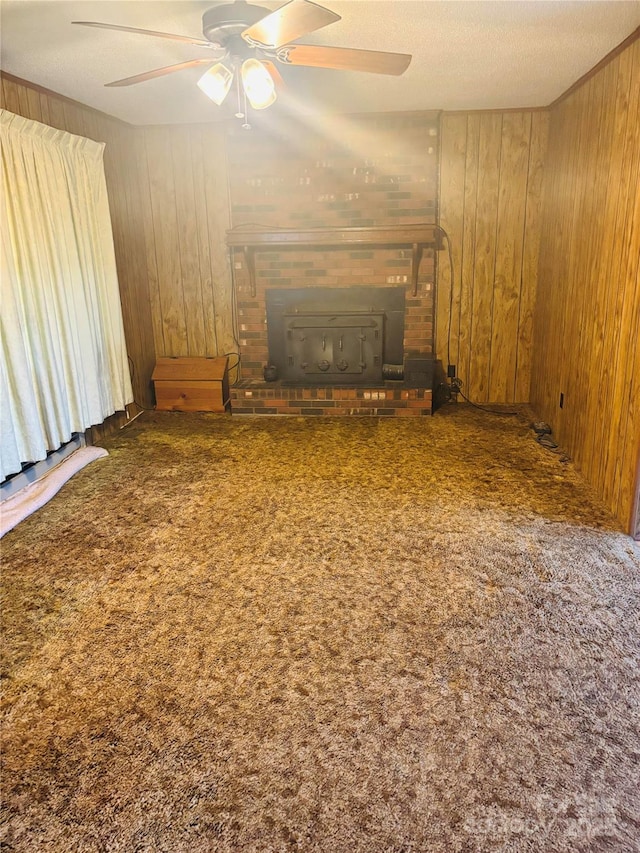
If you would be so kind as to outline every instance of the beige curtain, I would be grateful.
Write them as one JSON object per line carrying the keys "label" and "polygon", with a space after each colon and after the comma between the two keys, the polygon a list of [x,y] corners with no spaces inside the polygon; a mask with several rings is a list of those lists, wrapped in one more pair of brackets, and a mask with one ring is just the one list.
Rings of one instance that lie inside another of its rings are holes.
{"label": "beige curtain", "polygon": [[103,145],[0,110],[0,126],[2,149],[2,203],[0,208],[2,248],[0,331],[1,478],[20,470],[23,462],[38,461],[72,437],[133,401],[127,358],[103,165]]}

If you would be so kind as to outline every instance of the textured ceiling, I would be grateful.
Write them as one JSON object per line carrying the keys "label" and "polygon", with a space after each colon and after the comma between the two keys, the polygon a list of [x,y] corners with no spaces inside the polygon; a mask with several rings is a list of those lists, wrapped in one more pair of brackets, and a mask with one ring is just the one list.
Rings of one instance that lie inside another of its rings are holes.
{"label": "textured ceiling", "polygon": [[[287,91],[279,100],[298,110],[355,112],[441,109],[450,110],[543,106],[549,104],[640,25],[640,0],[593,2],[547,0],[487,2],[483,0],[322,0],[322,4],[341,15],[343,19],[299,41],[309,43],[412,53],[413,61],[402,77],[300,68],[283,69]],[[127,88],[105,89],[103,83],[188,59],[207,56],[206,48],[127,33],[71,26],[71,20],[94,20],[201,37],[201,13],[220,3],[195,0],[2,0],[0,7],[2,30],[1,69],[135,124],[213,121],[229,114],[214,105],[194,86],[203,69],[192,69]],[[253,1],[271,11],[283,3]]]}

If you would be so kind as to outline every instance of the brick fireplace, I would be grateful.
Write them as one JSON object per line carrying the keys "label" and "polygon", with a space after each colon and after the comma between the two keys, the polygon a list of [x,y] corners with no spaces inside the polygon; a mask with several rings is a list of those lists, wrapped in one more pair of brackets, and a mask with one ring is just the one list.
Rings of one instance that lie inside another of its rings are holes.
{"label": "brick fireplace", "polygon": [[[238,341],[242,359],[242,378],[230,391],[234,413],[416,415],[431,414],[431,381],[419,371],[403,381],[391,378],[407,358],[424,368],[433,355],[433,325],[438,119],[434,113],[405,116],[370,116],[340,121],[338,131],[310,131],[297,126],[234,137],[228,151],[233,228],[227,233],[234,267]],[[273,304],[284,304],[284,326],[275,330]],[[265,381],[265,366],[279,360],[277,380]],[[288,340],[294,350],[285,354]]]}

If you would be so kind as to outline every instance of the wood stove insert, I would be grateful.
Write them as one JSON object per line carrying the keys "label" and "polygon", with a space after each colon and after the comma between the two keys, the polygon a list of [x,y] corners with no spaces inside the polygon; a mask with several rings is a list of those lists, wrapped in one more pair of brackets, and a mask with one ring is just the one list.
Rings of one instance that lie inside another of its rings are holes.
{"label": "wood stove insert", "polygon": [[374,287],[358,286],[347,288],[310,287],[297,289],[272,289],[266,291],[267,328],[270,364],[275,366],[277,377],[287,383],[332,385],[378,383],[383,379],[385,365],[403,365],[405,291],[404,287]]}

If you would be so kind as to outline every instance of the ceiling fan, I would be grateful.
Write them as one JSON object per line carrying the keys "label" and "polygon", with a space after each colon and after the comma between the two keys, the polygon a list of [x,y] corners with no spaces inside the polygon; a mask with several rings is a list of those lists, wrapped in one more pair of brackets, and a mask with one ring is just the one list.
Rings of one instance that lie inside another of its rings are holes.
{"label": "ceiling fan", "polygon": [[105,84],[110,87],[128,86],[200,65],[212,65],[198,81],[198,86],[215,104],[222,105],[236,76],[239,118],[244,118],[240,103],[240,80],[244,95],[254,109],[265,109],[276,100],[276,91],[283,83],[274,61],[289,66],[307,66],[393,75],[400,75],[407,69],[412,57],[407,54],[291,43],[297,39],[341,19],[339,15],[309,0],[291,0],[274,11],[240,0],[210,8],[203,15],[203,39],[101,22],[74,21],[74,24],[128,32],[170,39],[206,48],[214,53],[214,57],[193,59]]}

